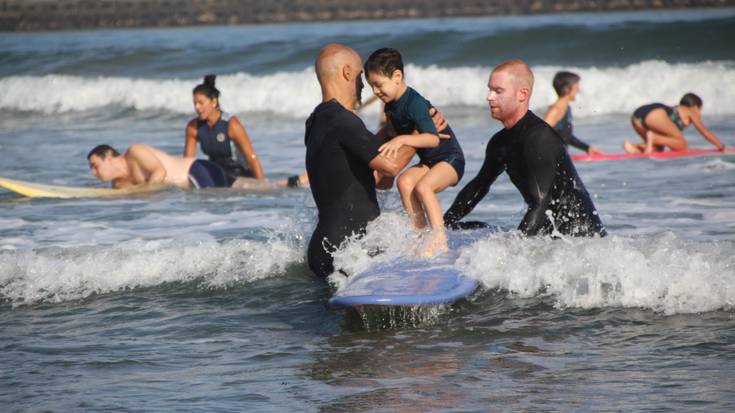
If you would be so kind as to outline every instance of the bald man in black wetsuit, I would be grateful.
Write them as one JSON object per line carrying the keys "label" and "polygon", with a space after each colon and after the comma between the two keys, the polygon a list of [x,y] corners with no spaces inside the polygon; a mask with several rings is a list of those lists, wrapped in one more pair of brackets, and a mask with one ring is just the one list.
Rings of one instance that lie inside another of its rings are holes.
{"label": "bald man in black wetsuit", "polygon": [[308,246],[308,263],[311,270],[319,276],[326,276],[334,272],[332,253],[350,236],[362,234],[370,221],[378,217],[380,211],[376,196],[376,171],[384,176],[396,176],[414,152],[406,152],[395,161],[379,155],[378,149],[382,141],[368,131],[361,119],[353,112],[363,85],[361,77],[362,63],[358,54],[350,48],[339,44],[330,44],[322,49],[316,62],[316,72],[321,87],[323,100],[314,110],[306,122],[305,142],[306,146],[306,167],[310,181],[312,193],[319,212],[319,221]]}
{"label": "bald man in black wetsuit", "polygon": [[606,235],[605,229],[589,195],[575,169],[560,137],[546,122],[535,115],[528,108],[533,86],[533,75],[527,64],[520,60],[509,60],[495,67],[490,76],[488,100],[492,117],[502,122],[504,129],[494,135],[487,145],[485,160],[477,176],[462,189],[444,217],[446,225],[450,227],[461,227],[461,219],[470,212],[489,191],[491,185],[503,171],[507,172],[512,182],[521,193],[529,208],[518,228],[526,235],[551,234],[554,228],[561,234],[576,236]]}

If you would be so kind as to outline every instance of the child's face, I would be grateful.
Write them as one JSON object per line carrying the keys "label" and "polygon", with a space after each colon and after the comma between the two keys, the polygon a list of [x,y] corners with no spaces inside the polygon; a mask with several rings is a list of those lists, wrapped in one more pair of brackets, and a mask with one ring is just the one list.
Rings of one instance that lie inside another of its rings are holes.
{"label": "child's face", "polygon": [[372,89],[373,93],[382,101],[386,103],[396,101],[400,96],[402,90],[403,78],[402,74],[400,70],[395,70],[390,77],[380,73],[368,73],[367,80]]}
{"label": "child's face", "polygon": [[570,100],[575,100],[580,88],[580,83],[578,82],[574,84],[573,84],[569,90],[568,94],[570,98]]}

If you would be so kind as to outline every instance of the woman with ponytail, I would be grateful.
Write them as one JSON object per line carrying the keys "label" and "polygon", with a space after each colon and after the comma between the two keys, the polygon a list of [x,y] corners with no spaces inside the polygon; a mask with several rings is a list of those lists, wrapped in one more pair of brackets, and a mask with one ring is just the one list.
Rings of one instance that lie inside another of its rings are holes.
{"label": "woman with ponytail", "polygon": [[201,146],[202,152],[208,156],[210,160],[218,164],[234,182],[233,187],[254,188],[274,186],[308,186],[308,179],[305,174],[301,176],[296,175],[272,184],[265,184],[265,174],[246,130],[238,118],[223,111],[219,105],[220,92],[215,85],[216,76],[211,74],[204,77],[204,82],[193,89],[193,101],[195,110],[198,116],[187,124],[184,157],[196,157],[197,142]]}
{"label": "woman with ponytail", "polygon": [[203,83],[196,86],[193,91],[194,108],[198,116],[190,121],[186,128],[186,139],[184,153],[184,157],[195,157],[197,142],[210,161],[217,163],[231,178],[246,177],[261,180],[265,178],[263,170],[246,130],[237,117],[230,115],[222,110],[219,103],[220,92],[215,85],[216,75],[206,75]]}

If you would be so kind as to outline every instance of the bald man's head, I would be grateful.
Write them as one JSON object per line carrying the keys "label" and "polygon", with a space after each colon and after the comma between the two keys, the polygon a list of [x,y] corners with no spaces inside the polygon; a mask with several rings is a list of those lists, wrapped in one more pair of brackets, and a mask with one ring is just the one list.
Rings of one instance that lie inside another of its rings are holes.
{"label": "bald man's head", "polygon": [[493,69],[492,73],[503,72],[509,74],[513,84],[517,87],[524,87],[528,88],[529,96],[531,95],[534,83],[534,76],[528,64],[522,60],[518,59],[511,60],[508,60],[498,65]]}
{"label": "bald man's head", "polygon": [[315,62],[315,70],[320,83],[335,76],[341,75],[342,69],[345,65],[353,66],[357,68],[361,68],[361,60],[359,55],[351,48],[342,44],[332,43],[322,48]]}
{"label": "bald man's head", "polygon": [[333,43],[322,48],[315,62],[315,69],[324,99],[337,99],[342,104],[351,109],[360,101],[363,84],[361,75],[362,71],[362,62],[358,53],[351,48],[341,44]]}

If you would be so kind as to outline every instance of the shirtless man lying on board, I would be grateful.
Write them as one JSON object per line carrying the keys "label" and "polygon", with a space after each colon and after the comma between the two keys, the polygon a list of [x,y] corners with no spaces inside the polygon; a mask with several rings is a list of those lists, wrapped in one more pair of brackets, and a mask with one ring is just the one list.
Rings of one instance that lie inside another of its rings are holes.
{"label": "shirtless man lying on board", "polygon": [[[134,144],[122,155],[112,147],[103,144],[95,147],[87,155],[88,163],[93,175],[103,182],[111,182],[113,188],[120,189],[136,185],[155,184],[165,184],[175,186],[183,189],[198,188],[229,188],[259,190],[285,187],[289,184],[284,180],[273,182],[242,177],[234,179],[226,174],[222,168],[214,162],[190,157],[182,157],[172,156],[145,144]],[[307,183],[308,178],[304,177]]]}

